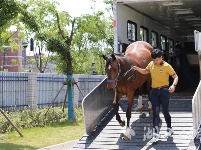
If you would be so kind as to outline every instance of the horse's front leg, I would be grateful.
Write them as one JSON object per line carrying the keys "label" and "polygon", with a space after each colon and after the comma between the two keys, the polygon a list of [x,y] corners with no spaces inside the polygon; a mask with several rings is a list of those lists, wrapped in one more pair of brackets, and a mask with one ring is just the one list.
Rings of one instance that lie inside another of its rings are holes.
{"label": "horse's front leg", "polygon": [[130,125],[131,111],[133,103],[134,98],[134,94],[130,94],[128,97],[128,105],[126,113],[127,122],[127,126],[126,131],[124,134],[124,139],[126,140],[130,140],[132,135],[133,137],[135,134],[134,129],[133,131],[130,127]]}
{"label": "horse's front leg", "polygon": [[116,118],[116,119],[123,128],[125,125],[125,121],[122,121],[118,111],[119,111],[119,104],[120,96],[121,96],[116,90],[115,93],[113,104],[113,108],[115,112]]}

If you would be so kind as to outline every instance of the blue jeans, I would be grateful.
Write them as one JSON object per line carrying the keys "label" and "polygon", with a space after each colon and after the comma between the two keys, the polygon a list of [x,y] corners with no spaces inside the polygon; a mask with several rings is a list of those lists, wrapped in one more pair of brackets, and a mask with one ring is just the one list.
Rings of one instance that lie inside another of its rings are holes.
{"label": "blue jeans", "polygon": [[156,133],[159,133],[159,127],[160,119],[159,115],[160,111],[160,104],[162,107],[162,111],[168,128],[171,128],[171,117],[169,113],[169,100],[170,96],[168,88],[170,87],[165,87],[163,88],[157,89],[153,88],[151,91],[151,100],[153,112],[153,126],[155,130]]}

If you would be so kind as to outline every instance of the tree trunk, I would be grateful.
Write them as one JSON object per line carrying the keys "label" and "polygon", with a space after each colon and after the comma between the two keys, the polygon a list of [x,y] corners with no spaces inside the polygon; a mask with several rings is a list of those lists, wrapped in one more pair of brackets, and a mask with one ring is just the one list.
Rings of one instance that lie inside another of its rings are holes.
{"label": "tree trunk", "polygon": [[73,94],[74,96],[73,92],[74,88],[73,87],[73,83],[72,85],[73,80],[72,75],[67,75],[67,81],[70,81],[68,85],[67,84],[67,89],[68,95],[67,93],[68,97],[68,120],[74,120],[75,118],[74,110],[73,99]]}

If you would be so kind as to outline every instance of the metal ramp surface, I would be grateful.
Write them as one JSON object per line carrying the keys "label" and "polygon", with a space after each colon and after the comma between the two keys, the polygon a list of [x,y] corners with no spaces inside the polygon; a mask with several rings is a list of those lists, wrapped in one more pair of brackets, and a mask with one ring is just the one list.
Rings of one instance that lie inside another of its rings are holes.
{"label": "metal ramp surface", "polygon": [[[131,128],[135,131],[135,136],[132,136],[132,139],[127,141],[121,139],[125,131],[126,127],[120,127],[119,123],[116,120],[113,110],[110,111],[102,120],[93,132],[89,135],[86,134],[73,146],[72,150],[88,149],[103,150],[107,150],[111,149],[113,150],[117,149],[122,150],[149,150],[147,149],[154,150],[185,150],[189,149],[190,150],[197,149],[193,139],[193,130],[192,107],[192,97],[194,97],[190,95],[186,96],[181,96],[172,95],[170,101],[170,112],[172,119],[172,126],[174,130],[173,136],[168,138],[163,137],[166,129],[166,125],[165,120],[162,113],[160,113],[161,121],[162,122],[160,128],[161,137],[157,143],[151,144],[149,141],[151,137],[152,121],[152,115],[148,115],[148,111],[146,109],[144,114],[140,114],[137,109],[136,98],[132,107]],[[120,108],[119,112],[122,119],[126,120],[126,116],[127,100],[123,99],[120,103]],[[143,102],[145,105],[145,110],[147,107],[147,102],[146,98]]]}

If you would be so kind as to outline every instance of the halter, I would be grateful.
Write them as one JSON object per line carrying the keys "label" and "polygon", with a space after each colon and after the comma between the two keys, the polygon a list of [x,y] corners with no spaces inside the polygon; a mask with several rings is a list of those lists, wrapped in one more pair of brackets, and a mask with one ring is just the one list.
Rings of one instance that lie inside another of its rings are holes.
{"label": "halter", "polygon": [[[134,67],[133,65],[128,71],[126,71],[123,75],[119,76],[121,72],[120,64],[121,63],[117,62],[118,66],[118,73],[115,79],[113,80],[108,80],[107,78],[107,82],[109,83],[113,82],[117,82],[124,78]],[[136,74],[134,74],[130,76],[127,80],[128,80],[133,77],[135,79],[136,78]],[[110,65],[112,66],[111,63]],[[134,71],[135,71],[135,70],[134,69]],[[115,85],[116,87],[116,84]]]}
{"label": "halter", "polygon": [[[108,84],[109,83],[114,82],[116,82],[120,80],[118,79],[121,72],[120,64],[117,60],[118,68],[118,72],[117,77],[113,80],[109,80],[107,79]],[[112,66],[111,63],[110,65]]]}

